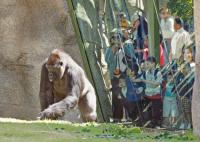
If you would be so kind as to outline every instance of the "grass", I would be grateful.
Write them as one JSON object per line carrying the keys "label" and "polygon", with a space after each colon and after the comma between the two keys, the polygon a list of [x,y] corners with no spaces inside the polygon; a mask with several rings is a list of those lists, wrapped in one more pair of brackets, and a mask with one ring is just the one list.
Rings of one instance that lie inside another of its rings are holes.
{"label": "grass", "polygon": [[59,121],[24,121],[9,119],[0,119],[0,142],[120,142],[153,142],[157,141],[162,142],[168,141],[173,142],[177,142],[190,141],[199,142],[200,138],[197,138],[193,136],[191,131],[189,131],[184,134],[165,131],[160,131],[156,130],[156,131],[148,129],[142,129],[135,127],[127,127],[122,125],[112,124],[98,124],[94,123],[86,124],[73,124],[65,122]]}

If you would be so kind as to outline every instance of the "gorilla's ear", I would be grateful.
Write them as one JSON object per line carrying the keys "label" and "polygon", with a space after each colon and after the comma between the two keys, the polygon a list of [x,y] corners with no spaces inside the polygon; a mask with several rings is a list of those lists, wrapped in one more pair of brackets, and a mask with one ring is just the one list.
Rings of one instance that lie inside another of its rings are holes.
{"label": "gorilla's ear", "polygon": [[60,66],[63,66],[63,62],[61,60],[59,63]]}

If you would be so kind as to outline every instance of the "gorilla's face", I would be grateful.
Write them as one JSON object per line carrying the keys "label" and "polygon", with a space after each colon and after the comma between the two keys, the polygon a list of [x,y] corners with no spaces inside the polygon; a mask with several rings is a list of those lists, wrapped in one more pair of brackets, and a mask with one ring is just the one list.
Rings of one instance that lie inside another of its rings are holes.
{"label": "gorilla's face", "polygon": [[62,78],[64,74],[65,68],[62,61],[59,61],[55,63],[56,64],[50,65],[46,64],[46,67],[48,71],[48,77],[50,82],[56,81],[62,79]]}

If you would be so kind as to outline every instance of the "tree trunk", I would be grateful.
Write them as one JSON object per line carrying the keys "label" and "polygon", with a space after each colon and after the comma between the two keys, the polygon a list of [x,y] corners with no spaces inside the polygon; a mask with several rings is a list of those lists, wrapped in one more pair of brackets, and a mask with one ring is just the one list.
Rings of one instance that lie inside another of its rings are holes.
{"label": "tree trunk", "polygon": [[195,34],[196,42],[196,66],[195,79],[193,95],[192,105],[192,109],[193,125],[194,129],[193,130],[195,135],[200,136],[200,102],[200,88],[199,90],[200,82],[200,52],[199,47],[200,49],[200,19],[199,10],[200,4],[199,0],[194,0],[194,16],[195,30],[196,36]]}
{"label": "tree trunk", "polygon": [[156,57],[156,60],[159,61],[159,25],[155,9],[155,5],[158,12],[158,7],[159,1],[157,0],[151,1],[153,0],[148,0],[146,4],[147,8],[147,12],[148,26],[148,31],[149,47],[149,52],[150,56],[152,56]]}

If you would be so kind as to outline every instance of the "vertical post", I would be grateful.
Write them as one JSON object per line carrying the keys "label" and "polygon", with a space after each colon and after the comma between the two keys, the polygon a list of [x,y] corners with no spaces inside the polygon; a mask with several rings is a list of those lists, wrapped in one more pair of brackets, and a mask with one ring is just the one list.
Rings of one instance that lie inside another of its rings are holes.
{"label": "vertical post", "polygon": [[[148,13],[147,11],[148,26],[148,30],[149,46],[149,52],[150,56],[152,56],[156,57],[157,61],[159,61],[160,60],[159,55],[160,51],[159,46],[159,24],[157,18],[156,12],[155,10],[155,6],[156,6],[157,11],[159,7],[159,1],[157,0],[147,0],[146,3],[147,9]],[[155,5],[154,7],[154,3],[155,1]]]}
{"label": "vertical post", "polygon": [[[93,85],[94,87],[94,82],[91,71],[89,63],[87,57],[85,50],[85,45],[83,44],[83,40],[81,35],[77,21],[75,11],[74,13],[73,5],[71,1],[72,0],[67,0],[67,3],[71,19],[74,29],[77,39],[77,40],[79,47],[79,48],[83,62],[85,71],[87,75],[87,76]],[[104,119],[101,108],[100,107],[99,100],[98,101],[97,109],[98,119],[100,119],[102,122]],[[100,98],[96,98],[98,99]]]}
{"label": "vertical post", "polygon": [[74,12],[73,13],[73,8],[72,3],[71,3],[67,0],[67,2],[68,6],[71,19],[73,27],[74,27],[75,35],[76,33],[77,40],[79,47],[79,48],[83,62],[84,68],[87,75],[87,76],[92,83],[92,76],[91,74],[89,65],[87,59],[86,54],[84,49],[84,45],[81,37],[81,33],[80,33],[78,25],[76,21],[76,16]]}
{"label": "vertical post", "polygon": [[109,89],[106,88],[103,76],[103,72],[101,63],[103,63],[99,61],[99,59],[103,59],[101,53],[102,49],[102,45],[103,43],[101,39],[101,34],[99,31],[99,27],[98,15],[96,7],[100,6],[99,5],[98,3],[94,4],[94,0],[86,1],[81,0],[77,0],[78,4],[75,4],[75,2],[71,0],[67,0],[70,15],[71,15],[72,22],[78,41],[81,54],[82,57],[85,64],[84,64],[86,68],[87,73],[91,78],[91,80],[96,91],[97,101],[97,107],[98,121],[102,122],[107,121],[109,121],[112,114],[112,110],[111,106],[110,95]]}
{"label": "vertical post", "polygon": [[200,98],[200,87],[199,89],[200,83],[200,50],[200,19],[199,8],[200,4],[199,0],[194,0],[194,20],[195,32],[196,50],[196,55],[195,60],[196,64],[195,71],[195,79],[192,101],[192,116],[193,128],[193,132],[196,136],[200,136],[200,103],[199,104]]}

